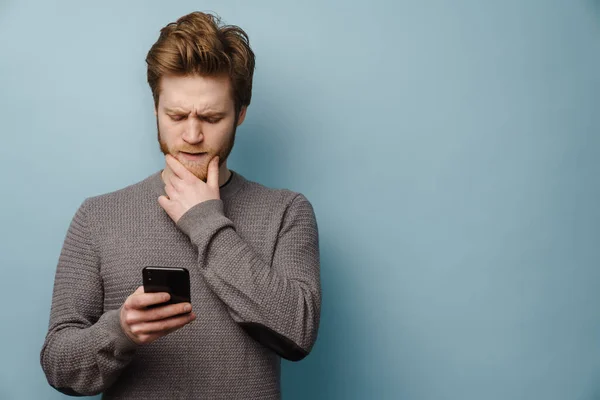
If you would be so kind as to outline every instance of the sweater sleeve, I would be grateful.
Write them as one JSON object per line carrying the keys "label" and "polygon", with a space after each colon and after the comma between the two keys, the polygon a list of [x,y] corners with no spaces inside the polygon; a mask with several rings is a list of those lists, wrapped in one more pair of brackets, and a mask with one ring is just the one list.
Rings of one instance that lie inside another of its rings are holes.
{"label": "sweater sleeve", "polygon": [[120,326],[119,310],[111,310],[103,313],[103,285],[99,270],[99,259],[93,247],[86,213],[88,201],[86,199],[75,214],[66,235],[56,270],[48,331],[40,355],[41,366],[50,385],[62,393],[77,396],[92,395],[100,393],[109,387],[116,379],[122,370],[132,359],[137,345],[128,338]]}
{"label": "sweater sleeve", "polygon": [[281,223],[272,260],[266,262],[236,231],[234,225],[224,214],[222,200],[211,200],[198,204],[186,212],[178,222],[178,226],[189,236],[192,243],[198,246],[205,280],[214,293],[227,305],[230,315],[250,336],[288,360],[299,361],[309,354],[316,340],[320,317],[321,293],[318,232],[315,215],[312,206],[302,194],[298,194],[288,207]]}

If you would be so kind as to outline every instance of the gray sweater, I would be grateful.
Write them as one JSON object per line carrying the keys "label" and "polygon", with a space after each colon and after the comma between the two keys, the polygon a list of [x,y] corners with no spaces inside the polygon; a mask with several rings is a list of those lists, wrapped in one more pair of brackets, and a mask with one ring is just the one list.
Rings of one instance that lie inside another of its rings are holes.
{"label": "gray sweater", "polygon": [[[104,399],[280,399],[280,357],[296,361],[305,357],[314,345],[319,324],[321,297],[318,233],[313,207],[302,194],[283,189],[271,189],[246,179],[234,171],[228,183],[221,187],[221,200],[209,200],[193,207],[175,224],[156,201],[165,193],[160,171],[142,181],[118,191],[86,199],[77,211],[69,227],[57,265],[48,332],[41,353],[41,365],[51,386],[64,393],[72,395],[92,395],[102,392]],[[135,345],[120,327],[119,311],[124,302],[142,283],[142,268],[146,265],[186,267],[190,273],[192,307],[198,318],[184,327],[147,345]]]}

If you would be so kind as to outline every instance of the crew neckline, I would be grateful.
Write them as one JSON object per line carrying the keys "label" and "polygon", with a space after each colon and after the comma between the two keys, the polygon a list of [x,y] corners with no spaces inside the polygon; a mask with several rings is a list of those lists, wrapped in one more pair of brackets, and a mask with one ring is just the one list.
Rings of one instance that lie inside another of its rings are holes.
{"label": "crew neckline", "polygon": [[[233,170],[229,169],[231,174],[227,182],[220,186],[220,198],[223,200],[230,198],[241,189],[244,185],[246,181],[244,177]],[[162,170],[160,170],[149,177],[148,179],[154,191],[158,195],[166,195],[164,188],[164,183],[161,176]]]}

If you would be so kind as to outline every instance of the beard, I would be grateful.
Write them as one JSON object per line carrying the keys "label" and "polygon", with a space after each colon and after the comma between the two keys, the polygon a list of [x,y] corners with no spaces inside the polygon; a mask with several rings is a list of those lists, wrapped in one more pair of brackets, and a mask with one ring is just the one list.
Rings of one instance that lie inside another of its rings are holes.
{"label": "beard", "polygon": [[[225,163],[234,145],[235,137],[237,126],[237,117],[224,145],[218,148],[210,148],[205,146],[196,148],[190,145],[185,145],[175,148],[169,148],[165,142],[161,138],[160,131],[157,118],[157,124],[158,140],[161,152],[165,155],[170,154],[178,160],[188,170],[199,179],[205,182],[207,181],[208,170],[208,166],[210,162],[215,156],[219,156],[219,167]],[[202,161],[195,162],[177,156],[177,152],[198,153],[202,152],[207,154]]]}

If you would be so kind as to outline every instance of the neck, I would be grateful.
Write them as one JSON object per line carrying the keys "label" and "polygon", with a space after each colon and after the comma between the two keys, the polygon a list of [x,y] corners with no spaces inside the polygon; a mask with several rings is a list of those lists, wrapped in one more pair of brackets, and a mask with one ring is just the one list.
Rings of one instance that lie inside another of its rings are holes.
{"label": "neck", "polygon": [[226,162],[219,167],[219,185],[220,187],[224,185],[229,179],[231,175],[231,171],[227,168]]}

